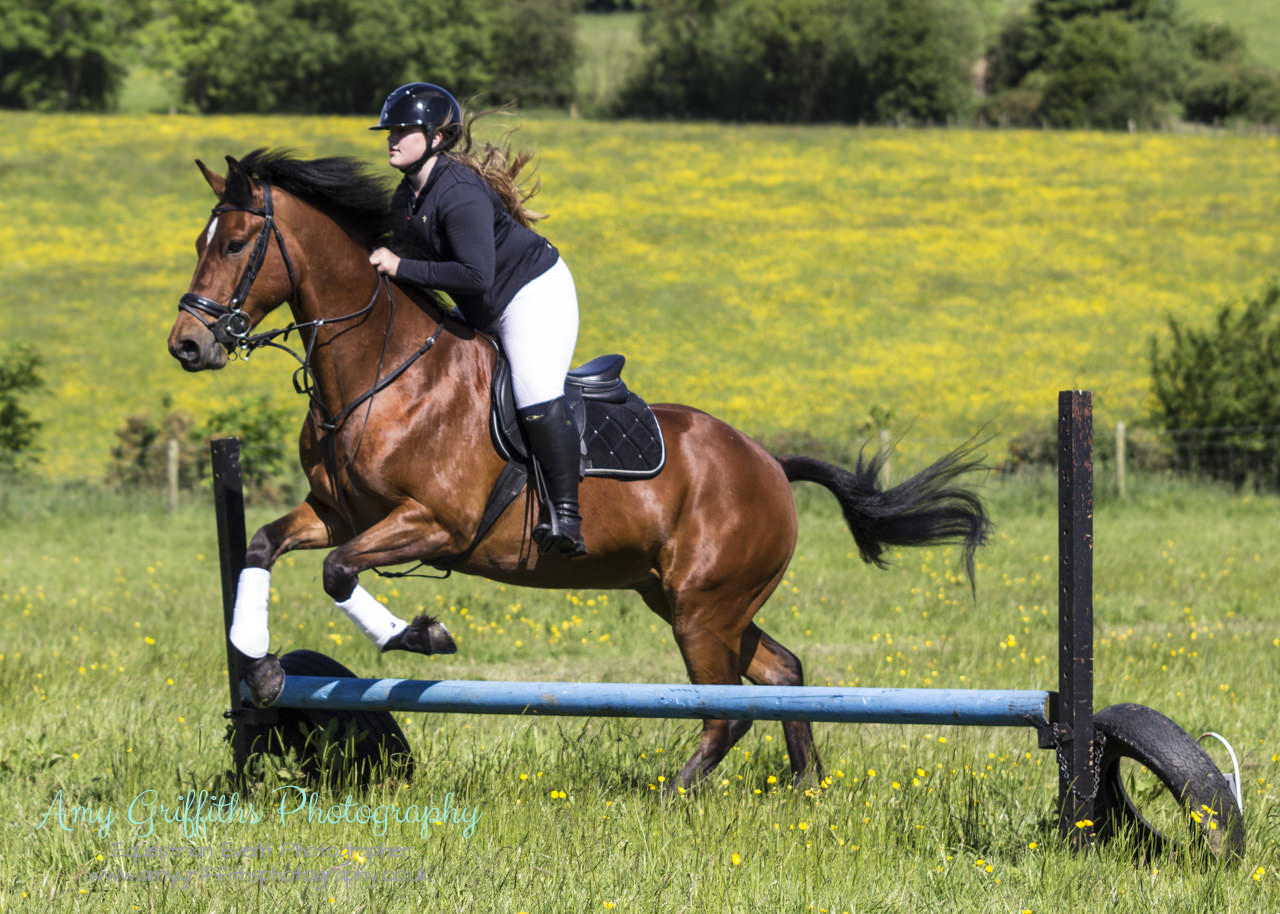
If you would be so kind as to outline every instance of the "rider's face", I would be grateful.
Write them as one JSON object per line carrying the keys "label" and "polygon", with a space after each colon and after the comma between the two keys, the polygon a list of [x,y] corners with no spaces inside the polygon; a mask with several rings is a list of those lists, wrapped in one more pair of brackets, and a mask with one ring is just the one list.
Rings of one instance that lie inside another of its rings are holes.
{"label": "rider's face", "polygon": [[389,164],[393,167],[402,168],[412,165],[424,154],[427,148],[427,141],[423,128],[415,126],[391,128],[388,133]]}

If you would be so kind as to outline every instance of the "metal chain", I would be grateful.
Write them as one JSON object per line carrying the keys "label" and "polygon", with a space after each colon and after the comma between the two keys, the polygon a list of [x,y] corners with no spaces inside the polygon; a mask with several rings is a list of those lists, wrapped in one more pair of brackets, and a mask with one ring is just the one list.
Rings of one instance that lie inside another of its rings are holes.
{"label": "metal chain", "polygon": [[1060,779],[1069,782],[1072,795],[1086,802],[1097,800],[1101,792],[1102,770],[1102,762],[1106,740],[1105,734],[1095,730],[1093,744],[1090,752],[1092,773],[1092,782],[1089,792],[1085,793],[1080,790],[1078,779],[1071,777],[1072,773],[1066,759],[1066,753],[1061,750],[1065,741],[1060,737],[1056,728],[1053,729],[1053,747],[1057,755]]}

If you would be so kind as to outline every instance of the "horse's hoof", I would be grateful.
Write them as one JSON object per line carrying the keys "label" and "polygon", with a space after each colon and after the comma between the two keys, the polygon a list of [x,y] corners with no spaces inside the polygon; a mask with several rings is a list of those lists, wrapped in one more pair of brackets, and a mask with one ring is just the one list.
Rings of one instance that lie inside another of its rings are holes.
{"label": "horse's hoof", "polygon": [[249,690],[252,702],[259,707],[266,707],[279,698],[285,683],[285,674],[276,654],[267,653],[264,657],[255,659],[245,658],[243,669],[243,678]]}
{"label": "horse's hoof", "polygon": [[691,797],[698,791],[701,781],[695,781],[687,785],[674,782],[670,780],[665,780],[658,787],[657,793],[659,804],[665,805]]}
{"label": "horse's hoof", "polygon": [[381,651],[402,650],[428,655],[437,654],[451,654],[457,651],[456,645],[447,629],[442,623],[427,615],[419,615],[406,627],[394,635],[382,646]]}

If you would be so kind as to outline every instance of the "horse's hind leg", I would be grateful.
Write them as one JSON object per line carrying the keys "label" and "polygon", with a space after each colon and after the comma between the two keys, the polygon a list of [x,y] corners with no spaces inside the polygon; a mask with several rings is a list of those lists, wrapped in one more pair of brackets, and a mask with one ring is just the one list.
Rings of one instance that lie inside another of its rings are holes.
{"label": "horse's hind leg", "polygon": [[[654,587],[638,591],[650,609],[671,624],[691,682],[698,684],[731,684],[740,682],[740,676],[736,671],[737,657],[717,638],[692,626],[679,626],[675,623],[672,605],[662,587],[655,583]],[[705,719],[697,748],[680,773],[679,786],[688,789],[718,764],[738,740],[751,728],[752,720]]]}
{"label": "horse's hind leg", "polygon": [[[795,655],[763,631],[753,621],[743,635],[740,656],[740,669],[749,680],[758,685],[804,686],[802,663]],[[793,775],[798,784],[803,781],[816,782],[822,780],[823,768],[813,740],[811,723],[805,721],[784,721],[782,725]]]}
{"label": "horse's hind leg", "polygon": [[[743,675],[758,685],[802,686],[803,674],[799,659],[749,620],[774,589],[782,571],[753,594],[739,591],[714,595],[703,592],[675,603],[667,594],[657,588],[642,595],[649,606],[671,624],[691,682],[698,684],[739,684]],[[697,748],[680,773],[679,785],[688,789],[712,770],[752,726],[750,720],[705,719]],[[792,771],[798,781],[812,772],[821,778],[821,763],[814,748],[810,723],[801,721],[790,721],[782,723]]]}
{"label": "horse's hind leg", "polygon": [[[696,621],[684,621],[677,619],[674,629],[677,643],[685,662],[691,683],[700,684],[735,684],[740,682],[736,653],[729,648],[718,633],[704,627]],[[679,777],[680,786],[689,789],[716,767],[733,746],[749,729],[751,721],[731,721],[719,719],[704,719],[702,731],[694,753],[682,768]]]}

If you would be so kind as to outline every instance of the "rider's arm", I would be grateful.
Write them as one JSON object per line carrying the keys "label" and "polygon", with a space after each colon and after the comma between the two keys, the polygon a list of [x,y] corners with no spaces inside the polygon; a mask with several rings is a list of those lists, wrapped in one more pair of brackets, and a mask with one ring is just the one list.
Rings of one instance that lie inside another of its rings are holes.
{"label": "rider's arm", "polygon": [[438,210],[448,244],[454,259],[449,261],[401,260],[396,274],[398,279],[452,294],[481,294],[493,285],[496,258],[493,225],[494,217],[492,204],[485,195],[466,185],[456,185],[444,194],[438,204]]}

